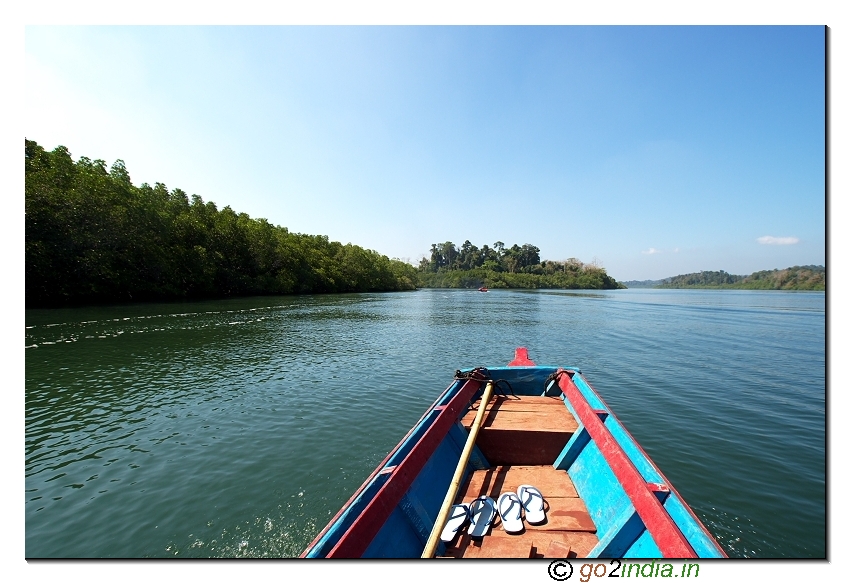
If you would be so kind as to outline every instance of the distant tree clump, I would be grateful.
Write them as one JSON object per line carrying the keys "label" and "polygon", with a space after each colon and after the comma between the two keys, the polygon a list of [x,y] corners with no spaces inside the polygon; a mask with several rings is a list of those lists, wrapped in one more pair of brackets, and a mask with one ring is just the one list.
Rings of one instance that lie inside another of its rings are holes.
{"label": "distant tree clump", "polygon": [[723,271],[705,271],[677,276],[665,279],[656,288],[708,288],[731,289],[786,290],[796,290],[825,291],[826,283],[825,266],[806,265],[793,267],[755,272],[747,276],[739,275],[731,275]]}
{"label": "distant tree clump", "polygon": [[615,289],[624,287],[606,273],[604,268],[591,264],[585,264],[574,258],[563,261],[541,261],[539,248],[530,244],[520,246],[515,244],[508,248],[499,240],[490,247],[486,244],[479,248],[466,239],[459,249],[450,241],[431,245],[430,257],[423,257],[419,266],[419,279],[421,287],[442,288],[475,288],[483,286],[490,288],[567,289]]}
{"label": "distant tree clump", "polygon": [[693,273],[681,275],[665,279],[658,287],[665,288],[706,287],[716,287],[732,285],[742,280],[744,276],[732,275],[722,270],[718,271],[702,271],[698,273]]}
{"label": "distant tree clump", "polygon": [[231,297],[248,295],[411,290],[417,287],[417,272],[413,266],[358,246],[329,241],[327,236],[290,233],[285,227],[275,226],[264,219],[254,219],[227,206],[220,210],[214,204],[178,189],[168,190],[164,184],[134,186],[122,160],[117,160],[108,171],[104,162],[81,157],[75,164],[68,150],[61,146],[48,153],[34,141],[25,140],[25,256],[27,308],[91,303]]}

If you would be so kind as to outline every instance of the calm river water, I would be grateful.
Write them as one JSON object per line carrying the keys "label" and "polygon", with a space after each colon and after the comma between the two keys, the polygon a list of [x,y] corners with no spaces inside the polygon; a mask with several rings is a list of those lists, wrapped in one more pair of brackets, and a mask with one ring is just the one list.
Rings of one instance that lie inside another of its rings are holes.
{"label": "calm river water", "polygon": [[825,297],[823,293],[665,290],[621,290],[605,292],[420,290],[406,293],[254,298],[225,301],[26,311],[26,557],[291,557],[299,554],[450,381],[456,368],[506,365],[517,346],[526,346],[537,364],[577,365],[732,557],[825,557]]}

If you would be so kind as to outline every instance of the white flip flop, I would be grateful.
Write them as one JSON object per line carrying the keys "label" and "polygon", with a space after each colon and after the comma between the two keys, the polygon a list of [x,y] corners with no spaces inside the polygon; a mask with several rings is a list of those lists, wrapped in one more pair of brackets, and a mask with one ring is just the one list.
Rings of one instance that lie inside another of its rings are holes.
{"label": "white flip flop", "polygon": [[448,519],[442,532],[440,537],[441,541],[448,543],[452,542],[469,517],[469,508],[467,504],[456,504],[451,507]]}
{"label": "white flip flop", "polygon": [[520,485],[517,491],[517,494],[525,511],[525,519],[531,524],[538,524],[545,521],[544,506],[544,499],[542,494],[536,487],[529,485]]}
{"label": "white flip flop", "polygon": [[514,533],[522,531],[523,527],[521,515],[522,507],[519,497],[514,492],[506,492],[501,495],[498,500],[498,509],[505,532]]}
{"label": "white flip flop", "polygon": [[468,535],[475,537],[479,537],[483,536],[487,533],[496,513],[495,504],[492,498],[485,496],[481,496],[470,503],[469,510],[471,523],[468,529]]}

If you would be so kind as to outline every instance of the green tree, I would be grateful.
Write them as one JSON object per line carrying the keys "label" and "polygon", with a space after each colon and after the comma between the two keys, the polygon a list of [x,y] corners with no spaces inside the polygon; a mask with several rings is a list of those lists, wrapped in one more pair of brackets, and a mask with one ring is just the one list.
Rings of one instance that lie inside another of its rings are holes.
{"label": "green tree", "polygon": [[61,146],[48,153],[34,141],[25,140],[25,217],[26,295],[27,307],[109,302],[199,298],[274,293],[309,293],[416,289],[416,272],[412,266],[351,244],[344,246],[323,236],[292,234],[286,229],[226,207],[219,211],[215,204],[178,189],[170,190],[163,184],[134,186],[124,162],[118,159],[107,171],[105,162],[81,157],[75,164],[68,150]]}
{"label": "green tree", "polygon": [[604,269],[594,264],[585,265],[573,257],[564,262],[540,261],[539,248],[531,244],[513,245],[506,250],[503,243],[497,242],[492,249],[485,245],[479,250],[468,239],[461,247],[453,269],[440,268],[433,269],[438,257],[444,257],[443,250],[447,248],[448,244],[432,244],[432,260],[421,260],[418,272],[419,284],[424,287],[476,288],[482,286],[495,289],[500,288],[616,289],[624,287],[606,273]]}

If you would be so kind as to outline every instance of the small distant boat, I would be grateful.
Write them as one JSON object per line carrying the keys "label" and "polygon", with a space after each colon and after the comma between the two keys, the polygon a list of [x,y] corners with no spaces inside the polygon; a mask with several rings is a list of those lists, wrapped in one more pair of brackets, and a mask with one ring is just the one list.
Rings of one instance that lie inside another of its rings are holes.
{"label": "small distant boat", "polygon": [[520,347],[507,367],[456,370],[455,379],[300,556],[308,558],[413,558],[417,557],[484,558],[698,558],[727,556],[718,543],[576,367],[537,366],[529,357],[527,349]]}
{"label": "small distant boat", "polygon": [[488,288],[481,286],[483,287],[478,288],[478,291],[481,292],[487,292],[489,291]]}

